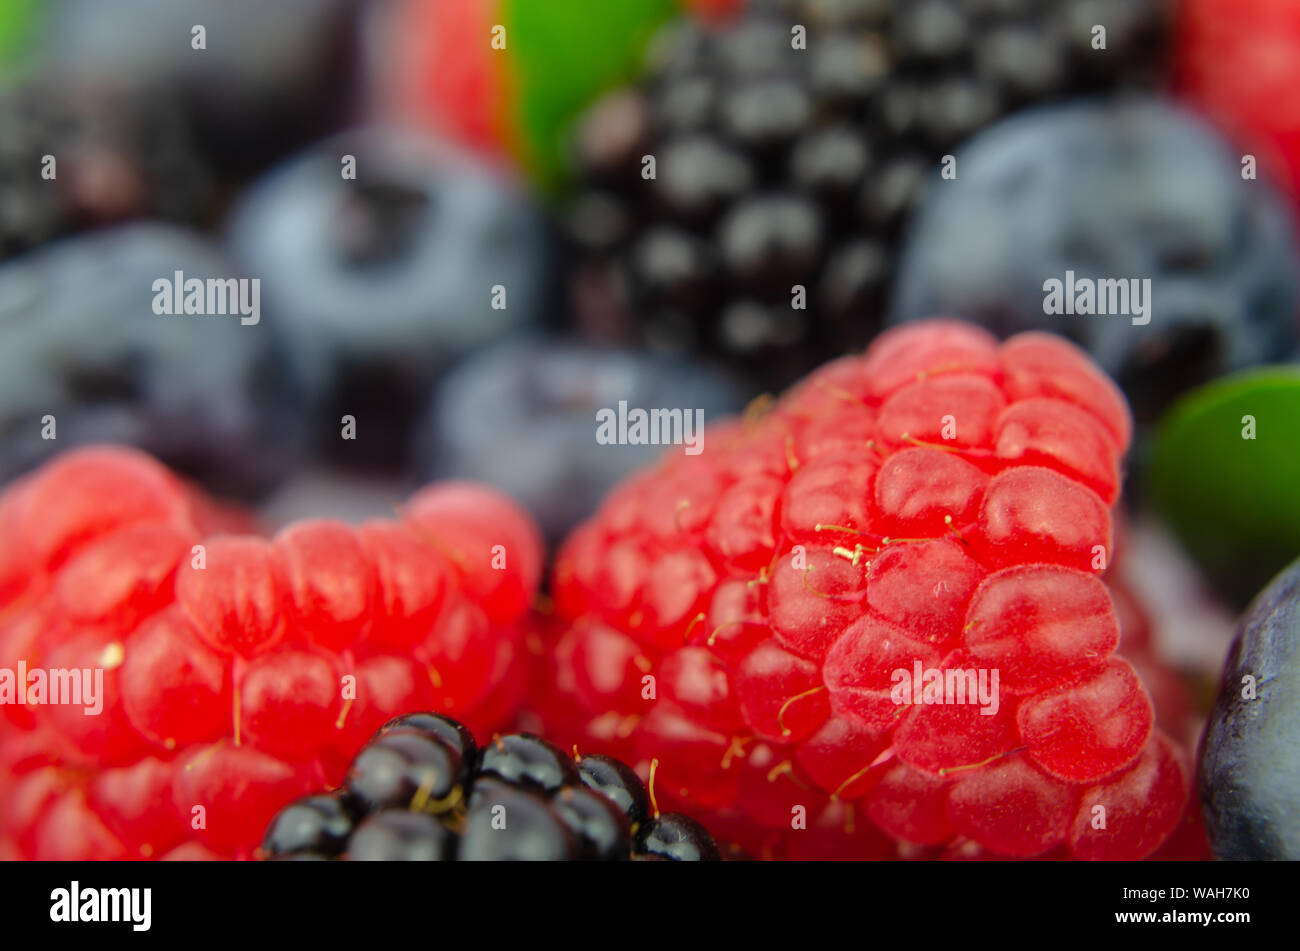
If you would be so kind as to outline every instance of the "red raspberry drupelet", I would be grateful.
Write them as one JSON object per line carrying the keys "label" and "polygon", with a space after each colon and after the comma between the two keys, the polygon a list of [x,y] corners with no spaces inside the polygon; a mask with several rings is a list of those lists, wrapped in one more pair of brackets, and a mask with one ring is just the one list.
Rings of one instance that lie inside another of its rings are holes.
{"label": "red raspberry drupelet", "polygon": [[[204,500],[147,456],[117,447],[70,451],[0,494],[0,804],[0,858],[78,859],[250,857],[274,812],[311,788],[339,785],[347,764],[376,728],[395,715],[429,707],[449,711],[485,737],[512,719],[526,685],[520,623],[541,575],[541,539],[530,518],[497,492],[460,482],[433,486],[410,498],[397,519],[352,526],[326,520],[299,522],[269,540],[249,534],[210,534],[232,528]],[[16,703],[13,678],[20,669],[102,672],[97,715],[81,704]]]}
{"label": "red raspberry drupelet", "polygon": [[583,749],[657,764],[658,794],[755,855],[866,858],[898,855],[1135,858],[1154,852],[1184,815],[1188,770],[1179,749],[1156,727],[1152,699],[1134,667],[1117,653],[1121,625],[1102,575],[1113,558],[1111,514],[1131,433],[1130,411],[1116,387],[1075,347],[1054,335],[1025,334],[1001,343],[978,328],[951,320],[889,331],[866,352],[827,364],[774,405],[707,432],[702,455],[668,451],[659,467],[628,480],[563,545],[555,567],[548,694],[536,706],[548,729]]}

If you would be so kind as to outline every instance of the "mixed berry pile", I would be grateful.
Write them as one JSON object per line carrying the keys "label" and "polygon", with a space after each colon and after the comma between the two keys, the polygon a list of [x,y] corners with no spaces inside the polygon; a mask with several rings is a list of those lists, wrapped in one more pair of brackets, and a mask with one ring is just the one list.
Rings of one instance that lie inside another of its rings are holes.
{"label": "mixed berry pile", "polygon": [[[569,206],[568,229],[583,257],[578,280],[611,283],[635,338],[670,351],[704,347],[748,363],[771,386],[784,387],[828,357],[865,344],[879,328],[878,316],[888,301],[898,242],[916,200],[954,147],[1001,116],[1029,105],[1155,85],[1159,78],[1167,14],[1162,0],[758,0],[723,25],[684,21],[668,27],[651,43],[641,83],[609,94],[586,114],[573,139],[580,184]],[[1105,54],[1092,49],[1094,24],[1106,24]],[[795,286],[805,289],[804,307],[791,302]]]}
{"label": "mixed berry pile", "polygon": [[146,456],[107,447],[72,452],[8,487],[0,501],[0,667],[103,670],[102,710],[91,716],[78,704],[4,705],[0,749],[0,853],[9,858],[104,859],[163,857],[248,857],[261,840],[266,821],[290,799],[322,784],[337,785],[357,750],[377,727],[398,714],[430,707],[448,711],[484,734],[510,721],[524,688],[522,625],[541,571],[540,539],[529,517],[494,491],[456,482],[433,487],[410,498],[396,519],[371,521],[355,528],[326,519],[295,524],[270,539],[243,533],[243,519],[219,509]]}
{"label": "mixed berry pile", "polygon": [[[1290,793],[1300,664],[1300,566],[1281,573],[1242,617],[1214,708],[1209,691],[1237,607],[1299,549],[1300,509],[1288,505],[1300,404],[1299,135],[1289,96],[1299,75],[1300,7],[1284,0],[299,0],[214,4],[207,0],[47,0],[0,14],[0,859],[561,860],[1176,858],[1300,856],[1300,805]],[[1076,282],[1108,291],[1115,310],[1074,308]],[[671,425],[658,432],[604,429],[633,415]],[[1046,304],[1052,281],[1071,299],[1062,313]]]}

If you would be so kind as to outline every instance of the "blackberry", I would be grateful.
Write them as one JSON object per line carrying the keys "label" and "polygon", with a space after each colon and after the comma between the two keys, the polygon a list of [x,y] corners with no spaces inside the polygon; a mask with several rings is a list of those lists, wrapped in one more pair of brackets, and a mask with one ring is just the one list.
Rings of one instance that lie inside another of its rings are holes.
{"label": "blackberry", "polygon": [[484,749],[480,761],[480,774],[495,777],[507,783],[534,788],[548,794],[556,794],[563,786],[572,786],[580,781],[578,771],[573,759],[553,745],[531,734],[514,734],[497,738]]}
{"label": "blackberry", "polygon": [[470,764],[461,759],[460,754],[442,740],[415,730],[402,729],[388,731],[374,739],[355,759],[345,781],[348,799],[361,811],[369,812],[391,807],[402,807],[414,801],[422,802],[421,810],[437,812],[453,807],[466,778]]}
{"label": "blackberry", "polygon": [[639,778],[633,770],[621,761],[603,755],[586,755],[578,763],[581,780],[587,787],[599,792],[617,805],[633,824],[643,823],[651,810],[649,799]]}
{"label": "blackberry", "polygon": [[351,811],[339,797],[317,795],[300,799],[280,813],[264,847],[267,853],[273,855],[300,855],[309,854],[325,857],[334,857],[342,853],[354,831],[356,823]]}
{"label": "blackberry", "polygon": [[628,766],[604,756],[572,757],[542,738],[525,733],[498,736],[480,750],[465,726],[441,714],[418,713],[396,718],[381,728],[357,755],[339,791],[303,797],[282,809],[271,822],[262,845],[264,857],[276,860],[327,859],[372,860],[720,860],[720,854],[709,832],[688,816],[655,811],[641,781]]}
{"label": "blackberry", "polygon": [[184,118],[172,97],[138,95],[108,83],[91,85],[41,74],[0,91],[0,127],[5,130],[0,155],[0,260],[57,237],[123,220],[147,217],[189,224],[207,224],[214,209],[215,192],[211,172],[196,151]]}
{"label": "blackberry", "polygon": [[[670,351],[700,346],[758,367],[769,385],[787,384],[824,357],[869,340],[890,284],[896,240],[923,182],[938,175],[942,158],[971,133],[1015,108],[1077,94],[1151,84],[1159,76],[1166,16],[1164,0],[762,0],[725,28],[682,20],[651,42],[643,84],[609,94],[593,106],[574,133],[574,158],[581,184],[564,217],[577,254],[576,285],[612,285],[621,301],[626,331]],[[1107,27],[1105,52],[1092,50],[1094,24]],[[600,306],[583,310],[579,299],[579,320],[589,322]],[[651,181],[646,156],[655,157]]]}

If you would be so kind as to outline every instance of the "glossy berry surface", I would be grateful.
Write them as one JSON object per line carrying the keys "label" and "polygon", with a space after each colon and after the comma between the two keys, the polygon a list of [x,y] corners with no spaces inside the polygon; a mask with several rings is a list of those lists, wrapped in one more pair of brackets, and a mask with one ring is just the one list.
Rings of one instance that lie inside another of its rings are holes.
{"label": "glossy berry surface", "polygon": [[[1287,359],[1300,343],[1300,287],[1293,264],[1299,252],[1294,217],[1267,177],[1243,179],[1241,154],[1195,116],[1150,98],[1113,103],[1084,103],[1037,110],[1013,117],[982,133],[956,152],[957,179],[934,184],[920,206],[901,259],[892,310],[894,322],[923,319],[935,313],[959,313],[1003,335],[1033,328],[1060,333],[1078,342],[1125,390],[1141,422],[1153,422],[1181,392],[1236,369]],[[1045,314],[1045,281],[1061,282],[1063,301]],[[1088,284],[1122,278],[1125,293],[1112,296],[1101,283],[1090,304]],[[1146,281],[1140,306],[1129,281],[1140,277]]]}
{"label": "glossy berry surface", "polygon": [[677,861],[717,860],[721,857],[713,840],[699,823],[684,815],[676,814],[672,816],[665,816],[645,827],[640,834],[638,842],[643,852]]}
{"label": "glossy berry surface", "polygon": [[[357,753],[344,786],[335,793],[311,795],[288,805],[268,824],[262,852],[267,859],[338,858],[353,860],[564,861],[612,861],[645,858],[681,861],[715,861],[722,857],[704,826],[682,814],[657,812],[637,774],[620,762],[604,756],[571,756],[539,736],[526,733],[495,735],[475,756],[463,757],[465,728],[444,714],[418,713],[401,716],[387,724]],[[374,786],[392,794],[358,794],[366,776],[385,779]],[[356,822],[349,839],[346,822]]]}
{"label": "glossy berry surface", "polygon": [[632,768],[613,758],[596,754],[582,756],[578,764],[581,780],[587,787],[600,793],[618,806],[633,825],[642,824],[650,814],[651,808],[643,783]]}
{"label": "glossy berry surface", "polygon": [[[553,582],[555,611],[547,621],[550,664],[540,675],[536,710],[551,736],[639,764],[657,761],[659,796],[705,820],[715,835],[757,856],[869,858],[972,842],[990,854],[1028,858],[1063,846],[1079,857],[1137,858],[1155,849],[1183,816],[1187,784],[1181,751],[1156,727],[1151,694],[1120,648],[1120,617],[1102,576],[1114,557],[1112,515],[1133,423],[1121,393],[1080,350],[1058,337],[1026,333],[1002,343],[969,323],[933,321],[887,332],[864,354],[829,363],[763,413],[711,428],[700,457],[666,456],[659,466],[626,480],[560,549]],[[1143,837],[1091,828],[1092,806],[1109,804],[1143,827]]]}
{"label": "glossy berry surface", "polygon": [[[641,83],[609,94],[591,108],[574,134],[573,159],[581,184],[568,209],[567,229],[579,252],[574,299],[582,322],[621,313],[628,334],[670,353],[703,348],[746,364],[769,386],[783,388],[827,358],[869,341],[888,296],[899,237],[922,185],[939,178],[943,159],[964,139],[1000,117],[1030,104],[1152,83],[1159,77],[1166,10],[1161,0],[1014,0],[892,0],[838,3],[819,0],[778,0],[753,4],[735,18],[707,24],[686,19],[665,28],[650,44]],[[1091,47],[1093,25],[1107,27],[1107,50]]]}
{"label": "glossy berry surface", "polygon": [[1297,819],[1298,798],[1294,775],[1300,703],[1296,674],[1300,661],[1297,645],[1300,634],[1300,564],[1294,563],[1278,575],[1253,602],[1243,616],[1223,673],[1220,693],[1205,735],[1199,767],[1199,789],[1208,833],[1216,857],[1231,860],[1275,860],[1300,858],[1300,823]]}
{"label": "glossy berry surface", "polygon": [[[459,482],[428,487],[409,499],[397,518],[352,526],[324,519],[295,523],[269,539],[248,533],[246,519],[220,509],[147,456],[115,446],[69,451],[6,489],[0,497],[0,666],[8,670],[90,670],[103,679],[96,713],[72,702],[4,703],[0,714],[0,856],[38,859],[140,859],[174,855],[247,859],[259,844],[272,814],[319,785],[346,788],[345,805],[310,798],[294,807],[265,845],[270,852],[335,853],[362,810],[420,798],[448,811],[478,755],[471,730],[487,735],[513,718],[525,684],[521,621],[539,582],[541,541],[529,517],[496,491]],[[457,723],[398,720],[353,762],[357,750],[386,720],[433,704],[456,713]],[[386,852],[410,830],[381,828],[367,832],[375,852]]]}
{"label": "glossy berry surface", "polygon": [[350,811],[338,798],[327,796],[314,796],[300,800],[280,813],[274,826],[268,833],[264,846],[264,852],[269,857],[306,853],[324,856],[338,855],[345,847],[354,830],[355,823]]}

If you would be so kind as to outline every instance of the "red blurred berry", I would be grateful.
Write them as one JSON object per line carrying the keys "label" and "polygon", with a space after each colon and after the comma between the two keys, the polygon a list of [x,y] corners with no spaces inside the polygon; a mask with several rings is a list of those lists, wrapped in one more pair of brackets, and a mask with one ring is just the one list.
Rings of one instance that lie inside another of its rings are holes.
{"label": "red blurred berry", "polygon": [[1291,104],[1300,78],[1300,7],[1289,0],[1184,0],[1180,7],[1178,54],[1178,84],[1184,95],[1222,127],[1242,146],[1258,156],[1263,167],[1300,199],[1300,127]]}

